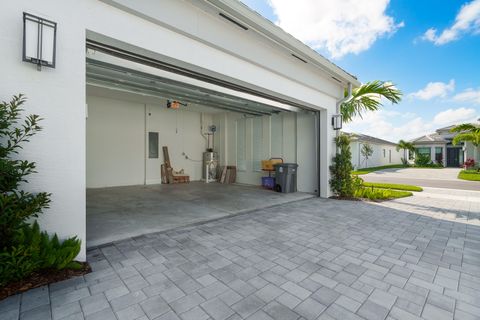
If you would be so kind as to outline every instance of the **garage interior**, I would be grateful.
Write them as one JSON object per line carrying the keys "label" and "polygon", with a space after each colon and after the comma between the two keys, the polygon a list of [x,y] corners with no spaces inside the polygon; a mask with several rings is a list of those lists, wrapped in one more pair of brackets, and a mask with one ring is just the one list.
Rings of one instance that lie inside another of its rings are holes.
{"label": "garage interior", "polygon": [[[87,246],[91,247],[152,232],[161,231],[248,211],[318,196],[318,113],[281,102],[220,86],[89,48],[87,52],[86,83],[87,117],[86,153],[87,213]],[[281,193],[262,188],[262,178],[272,174],[262,170],[262,160],[280,158],[286,163],[298,163],[297,192]],[[176,176],[188,176],[189,183],[173,183],[161,168],[168,162]],[[202,158],[207,150],[213,152],[213,161],[205,163]],[[164,147],[168,147],[168,160],[164,155]],[[234,168],[232,175],[230,169],[225,180],[226,168]]]}

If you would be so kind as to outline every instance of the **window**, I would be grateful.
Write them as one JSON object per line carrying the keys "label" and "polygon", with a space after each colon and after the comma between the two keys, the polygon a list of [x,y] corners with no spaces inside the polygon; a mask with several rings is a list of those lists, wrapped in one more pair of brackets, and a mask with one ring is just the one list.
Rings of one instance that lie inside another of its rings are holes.
{"label": "window", "polygon": [[239,119],[236,123],[236,154],[237,170],[240,171],[246,171],[247,168],[246,163],[246,119]]}
{"label": "window", "polygon": [[261,171],[261,162],[263,155],[263,120],[260,116],[251,120],[253,121],[252,126],[253,126],[252,131],[252,145],[253,171]]}
{"label": "window", "polygon": [[443,147],[435,147],[435,161],[438,163],[443,163]]}
{"label": "window", "polygon": [[431,157],[431,148],[429,147],[419,147],[421,148],[416,148],[416,154],[423,155],[425,155],[429,157],[430,159]]}
{"label": "window", "polygon": [[149,132],[148,135],[148,144],[149,158],[151,159],[155,159],[159,158],[159,133],[157,132]]}
{"label": "window", "polygon": [[386,155],[386,151],[387,150],[383,149],[383,156],[385,159]]}

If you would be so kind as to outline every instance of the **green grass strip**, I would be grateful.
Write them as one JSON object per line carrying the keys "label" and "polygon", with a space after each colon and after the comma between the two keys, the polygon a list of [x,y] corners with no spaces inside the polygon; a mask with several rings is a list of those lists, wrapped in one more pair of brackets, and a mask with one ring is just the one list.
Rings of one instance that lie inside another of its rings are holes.
{"label": "green grass strip", "polygon": [[407,191],[411,191],[420,192],[424,189],[418,186],[411,185],[397,184],[379,183],[369,182],[364,182],[363,185],[365,187],[374,187],[386,189],[401,190]]}
{"label": "green grass strip", "polygon": [[472,181],[480,181],[480,172],[479,172],[475,170],[461,170],[458,176],[459,180],[460,179]]}

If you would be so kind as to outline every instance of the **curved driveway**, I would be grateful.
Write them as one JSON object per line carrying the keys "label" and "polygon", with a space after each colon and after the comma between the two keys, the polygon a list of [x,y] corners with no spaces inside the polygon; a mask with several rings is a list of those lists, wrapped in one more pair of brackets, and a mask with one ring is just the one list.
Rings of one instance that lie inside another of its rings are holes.
{"label": "curved driveway", "polygon": [[480,182],[461,180],[456,177],[461,169],[451,168],[438,169],[418,168],[402,168],[398,169],[388,169],[374,172],[361,176],[361,178],[368,182],[396,183],[401,184],[408,184],[426,187],[441,188],[467,190],[480,191]]}

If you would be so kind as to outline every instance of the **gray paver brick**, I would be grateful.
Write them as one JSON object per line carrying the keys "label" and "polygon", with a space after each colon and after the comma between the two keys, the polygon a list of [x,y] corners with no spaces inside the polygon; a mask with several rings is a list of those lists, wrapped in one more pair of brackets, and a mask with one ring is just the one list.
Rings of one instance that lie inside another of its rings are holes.
{"label": "gray paver brick", "polygon": [[118,311],[125,308],[138,303],[146,299],[147,298],[145,294],[141,291],[137,291],[139,292],[135,292],[131,293],[115,298],[110,301],[110,303],[114,311]]}
{"label": "gray paver brick", "polygon": [[384,320],[387,316],[389,312],[389,310],[388,309],[369,300],[367,300],[360,308],[358,311],[358,315],[359,315],[367,319],[376,320]]}
{"label": "gray paver brick", "polygon": [[269,284],[257,291],[255,294],[256,295],[264,301],[269,302],[273,300],[284,292],[285,291],[272,284]]}
{"label": "gray paver brick", "polygon": [[29,309],[29,310],[20,314],[20,320],[47,320],[52,319],[50,305],[45,305],[45,304],[40,306],[33,309]]}
{"label": "gray paver brick", "polygon": [[234,311],[221,300],[217,298],[215,298],[201,304],[201,306],[213,319],[217,320],[221,320],[226,319],[235,313],[234,312]]}
{"label": "gray paver brick", "polygon": [[160,297],[156,296],[157,297],[151,297],[140,303],[140,305],[143,310],[147,316],[151,319],[158,317],[162,315],[171,310],[167,303]]}
{"label": "gray paver brick", "polygon": [[296,284],[292,282],[287,282],[281,286],[282,289],[303,300],[307,298],[311,293],[311,292]]}
{"label": "gray paver brick", "polygon": [[272,301],[262,309],[274,319],[277,320],[295,320],[299,318],[299,315],[293,311],[289,308],[281,304],[274,301]]}
{"label": "gray paver brick", "polygon": [[282,304],[291,309],[295,308],[302,300],[294,296],[287,292],[284,293],[278,297],[277,297],[276,301],[277,301]]}
{"label": "gray paver brick", "polygon": [[453,313],[451,313],[443,309],[437,307],[428,303],[424,306],[424,308],[422,314],[422,318],[424,318],[428,320],[442,320],[453,319]]}
{"label": "gray paver brick", "polygon": [[180,314],[189,310],[197,306],[205,301],[206,300],[197,293],[193,293],[188,295],[187,295],[176,300],[171,302],[170,303],[171,308],[178,314]]}
{"label": "gray paver brick", "polygon": [[243,299],[232,306],[232,309],[236,311],[241,317],[245,318],[249,316],[257,311],[262,308],[265,304],[262,300],[254,295],[252,295]]}
{"label": "gray paver brick", "polygon": [[80,300],[80,304],[84,314],[86,316],[97,312],[110,307],[110,306],[105,296],[101,293],[96,295],[87,297]]}
{"label": "gray paver brick", "polygon": [[301,303],[293,310],[305,318],[310,320],[312,319],[316,319],[326,308],[326,306],[311,298],[308,298]]}

